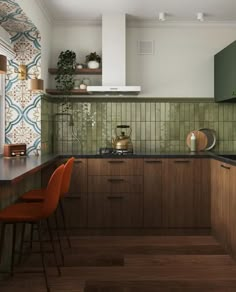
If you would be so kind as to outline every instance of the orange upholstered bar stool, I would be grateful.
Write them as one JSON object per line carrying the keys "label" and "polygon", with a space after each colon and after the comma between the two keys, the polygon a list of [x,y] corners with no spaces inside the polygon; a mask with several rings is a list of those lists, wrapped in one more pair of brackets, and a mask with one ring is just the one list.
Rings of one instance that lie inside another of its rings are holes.
{"label": "orange upholstered bar stool", "polygon": [[[44,252],[42,236],[42,229],[41,225],[43,220],[48,221],[49,216],[53,214],[57,207],[59,200],[64,169],[64,165],[60,165],[54,172],[51,177],[45,190],[45,198],[42,202],[29,204],[27,203],[17,203],[6,208],[0,211],[0,222],[2,222],[2,226],[0,246],[1,255],[2,255],[3,245],[4,241],[5,229],[6,224],[13,224],[12,248],[11,269],[11,275],[13,275],[14,263],[15,246],[16,230],[16,223],[23,223],[25,227],[25,223],[33,224],[37,225],[37,229],[40,243],[40,250],[42,261],[43,270],[47,291],[50,291],[44,258]],[[57,261],[54,244],[50,228],[48,229],[55,259],[59,276],[60,274],[60,268]]]}
{"label": "orange upholstered bar stool", "polygon": [[[72,171],[75,158],[71,157],[65,164],[65,168],[62,180],[60,195],[59,205],[61,213],[62,219],[63,227],[68,243],[68,244],[71,249],[71,244],[70,239],[67,232],[65,216],[62,200],[68,192],[69,190],[71,179]],[[32,190],[24,194],[21,198],[23,201],[30,202],[42,201],[45,197],[44,190],[42,189],[38,189],[40,190]],[[56,228],[58,228],[57,218],[55,214]],[[59,238],[59,242],[60,244],[60,240]],[[64,263],[64,258],[63,261]]]}

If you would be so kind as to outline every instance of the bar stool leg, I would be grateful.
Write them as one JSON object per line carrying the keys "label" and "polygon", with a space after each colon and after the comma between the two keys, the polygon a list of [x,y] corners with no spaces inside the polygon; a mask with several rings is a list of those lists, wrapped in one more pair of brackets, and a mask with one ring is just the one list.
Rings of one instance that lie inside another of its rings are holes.
{"label": "bar stool leg", "polygon": [[31,251],[33,247],[33,239],[34,227],[34,223],[31,223],[30,238],[30,247]]}
{"label": "bar stool leg", "polygon": [[13,223],[13,228],[12,233],[13,231],[12,238],[12,247],[11,262],[10,273],[12,277],[14,274],[14,268],[15,252],[15,248],[16,232],[16,223]]}
{"label": "bar stool leg", "polygon": [[3,248],[5,235],[5,229],[6,225],[5,222],[3,222],[1,227],[1,231],[0,246],[0,263],[2,259]]}
{"label": "bar stool leg", "polygon": [[47,288],[47,292],[50,292],[50,288],[49,288],[47,272],[46,273],[45,257],[43,243],[42,238],[41,221],[37,223],[37,227],[40,244],[40,251],[42,263],[44,276],[45,280],[46,288]]}
{"label": "bar stool leg", "polygon": [[58,272],[58,276],[61,276],[61,272],[57,259],[55,246],[53,238],[52,233],[49,222],[49,219],[48,218],[46,219],[47,223],[48,232],[49,234],[50,240],[52,247],[53,252],[56,265]]}
{"label": "bar stool leg", "polygon": [[64,253],[63,255],[61,240],[59,232],[59,227],[57,217],[57,212],[54,212],[55,225],[56,229],[57,238],[59,243],[59,247],[62,260],[62,264],[64,267]]}
{"label": "bar stool leg", "polygon": [[61,213],[62,220],[64,232],[67,239],[68,245],[70,249],[71,247],[71,242],[67,232],[66,222],[65,217],[63,205],[62,200],[59,200],[59,205]]}
{"label": "bar stool leg", "polygon": [[21,237],[20,246],[20,251],[18,260],[18,264],[20,264],[22,259],[23,249],[24,240],[25,234],[25,227],[26,223],[21,223],[23,224],[22,229]]}

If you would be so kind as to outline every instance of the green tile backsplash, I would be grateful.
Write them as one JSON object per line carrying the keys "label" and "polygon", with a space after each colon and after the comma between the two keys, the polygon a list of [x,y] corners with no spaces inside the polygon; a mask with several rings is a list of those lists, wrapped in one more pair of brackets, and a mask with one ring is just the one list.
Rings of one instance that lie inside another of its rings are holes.
{"label": "green tile backsplash", "polygon": [[184,151],[188,150],[185,140],[188,133],[192,130],[202,128],[211,128],[215,130],[217,134],[217,144],[214,150],[225,151],[236,151],[236,104],[217,104],[213,102],[138,102],[80,102],[52,103],[45,100],[42,109],[42,149],[45,148],[44,152],[69,153],[73,154],[86,153],[97,153],[100,147],[111,147],[111,140],[115,135],[114,128],[119,124],[129,124],[132,128],[132,139],[135,152],[143,152],[150,153],[168,151]]}

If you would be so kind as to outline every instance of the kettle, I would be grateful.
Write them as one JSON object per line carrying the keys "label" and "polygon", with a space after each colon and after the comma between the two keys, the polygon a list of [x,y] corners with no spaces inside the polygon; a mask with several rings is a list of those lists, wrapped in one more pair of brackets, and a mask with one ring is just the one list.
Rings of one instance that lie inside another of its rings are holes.
{"label": "kettle", "polygon": [[[117,150],[123,150],[131,152],[133,152],[133,148],[130,136],[131,136],[132,131],[129,125],[117,125],[116,130],[115,128],[116,139],[112,138],[112,147]],[[123,129],[129,129],[129,133],[127,135]],[[118,130],[121,129],[120,133],[118,133]]]}

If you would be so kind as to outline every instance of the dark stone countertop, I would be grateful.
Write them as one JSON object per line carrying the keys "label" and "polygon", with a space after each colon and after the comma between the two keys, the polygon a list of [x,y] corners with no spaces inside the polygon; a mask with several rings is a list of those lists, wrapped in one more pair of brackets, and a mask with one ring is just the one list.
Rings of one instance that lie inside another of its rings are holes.
{"label": "dark stone countertop", "polygon": [[[130,158],[136,159],[135,158],[181,158],[213,158],[223,162],[231,164],[236,166],[236,161],[225,157],[221,157],[222,153],[220,154],[208,151],[209,152],[200,152],[196,153],[186,152],[174,152],[146,153],[137,153],[125,155],[103,154],[104,155],[96,154],[77,154],[79,155],[71,154],[55,154],[45,155],[37,157],[33,156],[24,157],[8,158],[0,157],[0,183],[14,183],[31,173],[35,172],[41,169],[52,162],[59,158],[65,158],[73,156],[76,158],[115,158],[119,159]],[[232,153],[225,153],[223,154],[232,155],[236,158],[236,154]]]}
{"label": "dark stone countertop", "polygon": [[0,157],[0,182],[3,183],[14,183],[21,179],[25,176],[29,174],[37,171],[54,161],[54,160],[58,158],[58,155],[52,155],[54,154],[35,157],[37,156],[18,157],[10,158]]}
{"label": "dark stone countertop", "polygon": [[62,154],[58,155],[65,158],[73,156],[77,158],[115,158],[119,159],[128,158],[207,158],[212,157],[212,153],[210,152],[199,152],[195,153],[189,152],[158,152],[156,153],[141,153],[119,154],[81,154],[75,155],[76,154],[70,155],[66,154]]}

